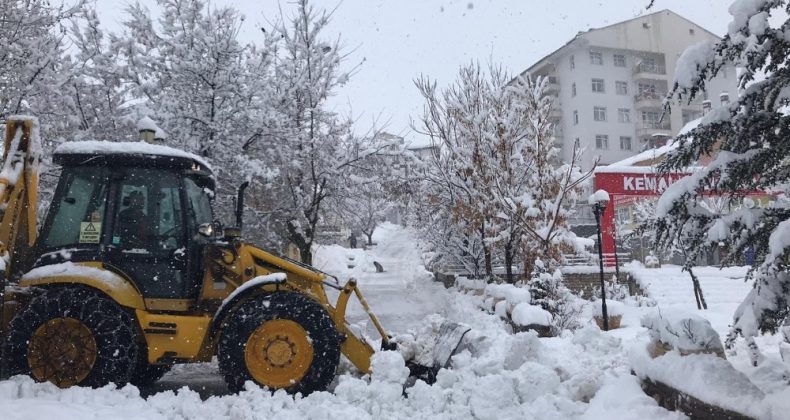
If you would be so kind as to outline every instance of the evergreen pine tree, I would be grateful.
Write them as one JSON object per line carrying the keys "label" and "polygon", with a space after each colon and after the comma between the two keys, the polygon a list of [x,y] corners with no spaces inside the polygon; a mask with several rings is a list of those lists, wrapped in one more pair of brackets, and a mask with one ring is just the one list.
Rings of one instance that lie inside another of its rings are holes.
{"label": "evergreen pine tree", "polygon": [[[787,0],[737,0],[729,8],[733,18],[727,35],[715,45],[701,44],[690,47],[678,60],[673,100],[687,102],[705,92],[706,82],[720,73],[726,64],[733,63],[740,68],[738,79],[741,94],[731,105],[709,113],[697,128],[679,137],[679,148],[660,166],[663,172],[685,171],[707,156],[714,156],[712,162],[669,188],[659,200],[655,224],[657,242],[667,248],[676,243],[686,243],[688,267],[701,254],[716,247],[723,250],[723,265],[739,264],[746,251],[754,249],[754,263],[749,275],[754,281],[754,287],[736,312],[732,331],[728,340],[731,344],[736,336],[752,337],[761,332],[774,332],[787,316],[790,287],[788,260],[790,252],[790,203],[787,196],[790,179],[790,118],[787,106],[790,99],[790,40],[785,36],[790,19],[775,27],[768,22],[772,14],[790,11]],[[729,211],[724,213],[710,210],[703,197],[708,194],[724,197],[728,202]],[[770,205],[750,207],[747,193],[761,191],[774,195]]]}

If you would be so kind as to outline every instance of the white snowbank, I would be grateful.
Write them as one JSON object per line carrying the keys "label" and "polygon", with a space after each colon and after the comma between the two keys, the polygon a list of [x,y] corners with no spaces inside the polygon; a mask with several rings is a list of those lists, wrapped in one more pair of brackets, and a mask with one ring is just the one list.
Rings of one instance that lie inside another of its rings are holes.
{"label": "white snowbank", "polygon": [[725,359],[710,354],[695,354],[682,356],[677,352],[669,352],[655,359],[651,358],[643,342],[634,346],[629,355],[631,365],[637,376],[661,382],[706,402],[731,410],[762,419],[772,418],[766,415],[767,410],[762,401],[765,395],[741,372],[737,370]]}
{"label": "white snowbank", "polygon": [[527,303],[531,302],[531,295],[528,289],[523,287],[517,287],[512,285],[508,285],[512,287],[510,287],[505,290],[505,299],[512,308],[521,303]]}
{"label": "white snowbank", "polygon": [[687,312],[675,312],[663,313],[659,310],[655,310],[644,315],[641,320],[642,326],[648,329],[653,339],[665,343],[682,352],[696,352],[700,351],[723,352],[723,347],[719,335],[712,327],[709,321],[693,313]]}
{"label": "white snowbank", "polygon": [[[196,392],[185,389],[161,392],[144,400],[134,387],[89,389],[78,387],[62,390],[48,384],[35,384],[29,378],[17,377],[0,383],[0,411],[4,419],[56,418],[60,420],[119,419],[208,419],[212,420],[269,418],[292,419],[497,419],[675,419],[683,417],[659,407],[638,388],[622,343],[643,331],[635,321],[621,330],[604,333],[592,325],[551,338],[539,338],[532,332],[512,334],[508,325],[498,317],[479,310],[483,297],[446,290],[431,279],[419,262],[420,252],[414,248],[414,238],[405,230],[387,227],[377,239],[376,258],[387,256],[385,273],[365,272],[358,278],[366,296],[386,327],[394,333],[411,334],[412,342],[399,348],[404,357],[428,353],[443,320],[462,322],[471,327],[458,354],[453,357],[451,368],[440,370],[434,386],[419,381],[402,396],[403,361],[390,352],[379,353],[373,361],[373,375],[368,377],[352,370],[344,359],[332,391],[294,397],[280,391],[274,393],[252,386],[237,395],[214,396],[202,402]],[[328,261],[322,246],[316,256],[318,260]],[[181,376],[184,385],[201,386]],[[351,316],[367,319],[361,309]],[[629,308],[631,317],[642,308]],[[345,267],[342,274],[347,275],[355,270]],[[410,332],[407,325],[424,329]],[[208,373],[220,381],[215,369]]]}
{"label": "white snowbank", "polygon": [[485,280],[479,279],[471,279],[464,276],[458,276],[456,279],[456,286],[463,289],[474,290],[484,290],[486,286]]}
{"label": "white snowbank", "polygon": [[547,326],[551,326],[552,315],[548,312],[539,306],[532,305],[528,303],[519,303],[512,311],[511,318],[514,323],[521,326],[536,325]]}
{"label": "white snowbank", "polygon": [[[610,316],[623,315],[625,310],[625,305],[621,302],[607,299],[606,303],[607,307],[607,315]],[[602,300],[599,299],[592,303],[593,316],[602,317]]]}
{"label": "white snowbank", "polygon": [[380,351],[373,355],[371,362],[372,376],[374,380],[402,385],[405,383],[409,375],[409,370],[405,365],[404,357],[398,351]]}
{"label": "white snowbank", "polygon": [[[335,244],[333,245],[318,245],[314,246],[314,253],[313,266],[325,272],[338,277],[342,280],[346,280],[350,278],[358,278],[370,273],[376,273],[375,265],[373,264],[375,260],[371,254],[360,248],[350,249]],[[384,270],[389,268],[384,263]]]}

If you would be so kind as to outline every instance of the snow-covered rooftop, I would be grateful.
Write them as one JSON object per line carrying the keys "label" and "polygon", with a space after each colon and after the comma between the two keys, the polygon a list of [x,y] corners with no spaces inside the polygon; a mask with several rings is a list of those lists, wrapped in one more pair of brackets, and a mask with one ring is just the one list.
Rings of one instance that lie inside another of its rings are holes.
{"label": "snow-covered rooftop", "polygon": [[155,122],[150,118],[146,116],[137,121],[137,129],[141,131],[143,130],[150,131],[156,131],[158,128]]}
{"label": "snow-covered rooftop", "polygon": [[[629,172],[650,173],[655,172],[655,168],[651,165],[645,166],[634,166],[639,163],[650,160],[654,160],[665,155],[671,151],[677,149],[679,143],[673,139],[669,139],[666,145],[655,148],[649,149],[637,154],[613,163],[609,165],[597,167],[595,170],[596,173],[621,172]],[[686,134],[697,127],[703,119],[699,118],[688,123],[682,127],[677,136]]]}
{"label": "snow-covered rooftop", "polygon": [[55,154],[96,154],[113,155],[111,154],[164,156],[191,159],[211,170],[211,166],[204,158],[188,152],[170,147],[161,145],[157,145],[144,142],[120,142],[98,141],[79,141],[77,142],[67,142],[62,144],[56,148]]}

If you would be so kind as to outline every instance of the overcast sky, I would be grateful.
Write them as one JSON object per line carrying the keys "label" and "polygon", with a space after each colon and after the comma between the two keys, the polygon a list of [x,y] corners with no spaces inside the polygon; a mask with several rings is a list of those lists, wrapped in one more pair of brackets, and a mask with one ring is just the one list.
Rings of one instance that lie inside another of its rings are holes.
{"label": "overcast sky", "polygon": [[[387,131],[413,138],[409,125],[410,116],[416,117],[421,113],[422,101],[413,83],[415,77],[425,74],[437,79],[440,85],[446,85],[454,80],[458,67],[473,60],[501,62],[511,73],[520,72],[536,61],[570,40],[577,32],[607,25],[642,15],[648,0],[357,0],[319,0],[314,5],[336,9],[330,30],[332,37],[340,36],[349,56],[347,66],[363,63],[358,72],[332,102],[338,112],[355,116],[357,132],[365,132],[377,119],[379,126],[388,121]],[[653,11],[670,9],[719,35],[723,35],[730,20],[727,9],[732,0],[656,0]],[[212,6],[231,5],[239,9],[246,18],[242,31],[243,41],[257,41],[260,26],[270,27],[279,15],[280,6],[287,15],[292,15],[293,4],[286,0],[212,0]],[[116,30],[123,19],[122,2],[111,0],[97,0],[100,16],[109,30]],[[142,0],[150,8],[155,11],[155,0]]]}

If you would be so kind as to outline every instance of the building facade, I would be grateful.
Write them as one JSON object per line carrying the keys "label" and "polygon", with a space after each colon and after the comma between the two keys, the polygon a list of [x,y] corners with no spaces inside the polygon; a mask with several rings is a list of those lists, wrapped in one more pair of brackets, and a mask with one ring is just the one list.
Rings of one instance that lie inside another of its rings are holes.
{"label": "building facade", "polygon": [[555,137],[564,161],[569,162],[576,140],[584,150],[580,163],[583,170],[590,169],[597,158],[599,165],[606,165],[636,154],[645,149],[662,145],[668,139],[676,135],[685,124],[702,116],[704,112],[721,106],[737,95],[737,79],[734,66],[724,67],[717,77],[707,84],[707,89],[694,102],[672,103],[670,114],[663,112],[663,101],[673,84],[677,60],[687,47],[702,42],[717,42],[720,37],[669,10],[665,10],[612,25],[580,33],[565,45],[528,68],[523,74],[548,77],[547,93],[555,97],[555,107],[552,117],[555,121]]}

